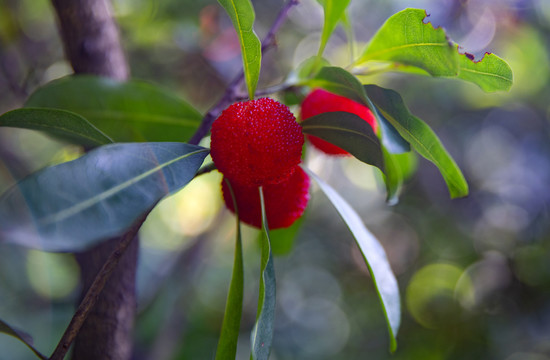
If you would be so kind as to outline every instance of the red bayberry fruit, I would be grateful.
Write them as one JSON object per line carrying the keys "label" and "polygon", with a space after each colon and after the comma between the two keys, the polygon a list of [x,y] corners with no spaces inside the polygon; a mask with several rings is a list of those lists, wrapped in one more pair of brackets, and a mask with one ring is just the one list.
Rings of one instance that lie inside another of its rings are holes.
{"label": "red bayberry fruit", "polygon": [[[322,89],[316,89],[307,96],[302,103],[301,108],[301,114],[302,120],[327,112],[335,112],[340,111],[352,113],[360,117],[369,123],[375,132],[377,131],[377,124],[374,116],[368,107],[348,98],[334,94]],[[307,135],[308,139],[314,146],[327,154],[334,155],[351,155],[347,152],[339,147],[312,135]]]}
{"label": "red bayberry fruit", "polygon": [[[292,175],[286,180],[277,184],[270,184],[263,187],[264,197],[268,227],[274,229],[288,227],[303,214],[309,199],[309,192],[310,178],[298,165]],[[258,187],[252,186],[245,186],[230,182],[236,199],[240,220],[257,228],[261,228],[261,205]],[[222,191],[224,200],[227,207],[233,212],[235,212],[233,201],[227,184],[224,178],[222,181]]]}
{"label": "red bayberry fruit", "polygon": [[217,168],[233,183],[251,186],[259,186],[281,182],[289,176],[300,162],[304,140],[301,128],[287,106],[269,98],[257,99],[233,104],[226,109],[212,125],[211,134],[211,156]]}

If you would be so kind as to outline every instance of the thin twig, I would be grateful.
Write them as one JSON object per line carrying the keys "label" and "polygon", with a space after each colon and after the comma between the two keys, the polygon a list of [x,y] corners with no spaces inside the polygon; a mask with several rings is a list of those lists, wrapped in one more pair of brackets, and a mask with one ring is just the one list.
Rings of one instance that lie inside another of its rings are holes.
{"label": "thin twig", "polygon": [[[212,124],[219,114],[229,105],[239,99],[239,88],[244,80],[244,73],[242,70],[237,77],[229,84],[223,96],[206,114],[203,118],[201,124],[193,136],[189,141],[190,144],[198,144],[203,137],[207,134],[210,129]],[[286,19],[291,8],[299,3],[299,0],[289,0],[281,10],[262,42],[261,52],[264,53],[276,44],[275,37],[276,34]]]}
{"label": "thin twig", "polygon": [[286,4],[281,10],[278,15],[262,42],[262,52],[264,52],[276,44],[275,36],[286,19],[288,15],[289,10],[294,6],[299,5],[299,0],[289,0]]}
{"label": "thin twig", "polygon": [[131,229],[126,233],[109,257],[95,278],[75,313],[56,348],[48,360],[63,360],[72,343],[78,334],[84,322],[95,305],[104,287],[125,251],[134,239],[138,231],[145,220],[149,212],[147,212],[135,222]]}

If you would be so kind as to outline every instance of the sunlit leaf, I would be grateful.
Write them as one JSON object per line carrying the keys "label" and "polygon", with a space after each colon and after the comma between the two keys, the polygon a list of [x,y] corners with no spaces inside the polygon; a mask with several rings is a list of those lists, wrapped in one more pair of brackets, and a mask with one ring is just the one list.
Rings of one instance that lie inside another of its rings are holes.
{"label": "sunlit leaf", "polygon": [[106,145],[98,148],[75,160],[41,170],[17,183],[0,197],[0,240],[48,251],[79,251],[91,246],[106,238],[120,235],[142,215],[148,211],[162,198],[186,185],[193,177],[208,153],[207,149],[182,143],[132,143]]}
{"label": "sunlit leaf", "polygon": [[231,19],[240,41],[244,72],[250,99],[253,99],[259,77],[261,64],[261,43],[253,29],[255,14],[253,6],[250,0],[217,0],[224,8]]}
{"label": "sunlit leaf", "polygon": [[83,117],[75,113],[63,110],[39,108],[23,108],[8,112],[0,116],[0,126],[12,127],[36,130],[42,131],[48,134],[74,144],[90,147],[112,143],[113,141],[90,123]]}
{"label": "sunlit leaf", "polygon": [[423,23],[427,15],[424,10],[409,8],[392,15],[382,26],[370,41],[360,57],[356,62],[356,65],[364,64],[369,61],[386,61],[395,62],[406,65],[411,65],[423,69],[433,76],[456,76],[459,72],[458,60],[456,51],[442,28],[435,28],[429,23]]}
{"label": "sunlit leaf", "polygon": [[418,153],[436,165],[443,177],[446,183],[452,198],[466,196],[468,193],[468,185],[461,171],[453,159],[430,127],[420,119],[412,115],[404,104],[400,95],[396,92],[392,90],[382,88],[375,85],[368,85],[364,87],[370,99],[387,120],[391,123],[400,134],[404,138],[409,142]]}
{"label": "sunlit leaf", "polygon": [[233,270],[225,311],[220,337],[216,353],[216,360],[232,359],[236,359],[237,345],[241,321],[243,302],[244,280],[244,274],[242,248],[241,233],[239,215],[237,204],[232,188],[229,181],[225,180],[232,196],[236,217],[236,238]]}
{"label": "sunlit leaf", "polygon": [[306,170],[309,174],[317,183],[336,209],[355,239],[364,257],[365,261],[373,280],[387,322],[390,339],[390,351],[395,351],[397,344],[395,338],[400,325],[401,310],[399,290],[397,281],[392,271],[384,249],[375,237],[369,231],[365,226],[359,216],[351,206],[331,187],[310,171]]}
{"label": "sunlit leaf", "polygon": [[513,74],[511,68],[504,60],[492,53],[486,53],[481,60],[475,62],[472,55],[466,53],[464,54],[460,54],[459,61],[460,71],[458,75],[460,79],[474,83],[486,92],[507,91],[511,88],[513,81]]}
{"label": "sunlit leaf", "polygon": [[341,21],[350,2],[350,0],[317,0],[323,6],[324,12],[324,22],[318,54],[319,58],[323,54],[324,50],[329,39],[336,27],[339,21]]}
{"label": "sunlit leaf", "polygon": [[0,320],[0,333],[3,333],[12,336],[16,338],[22,342],[39,358],[45,360],[48,358],[44,355],[43,355],[37,350],[33,346],[33,341],[30,335],[11,326],[4,321]]}
{"label": "sunlit leaf", "polygon": [[377,167],[384,173],[384,159],[381,148],[380,142],[370,125],[365,120],[354,114],[345,112],[328,112],[313,116],[301,122],[303,133],[318,137],[347,151],[361,161]]}
{"label": "sunlit leaf", "polygon": [[126,82],[120,82],[110,79],[88,75],[73,75],[51,82],[40,88],[30,96],[24,107],[52,108],[66,110],[79,114],[112,139],[117,142],[170,141],[185,142],[192,136],[202,119],[202,115],[186,102],[170,93],[151,84],[134,80]]}
{"label": "sunlit leaf", "polygon": [[273,260],[271,249],[271,243],[266,215],[264,197],[261,186],[259,189],[262,215],[262,224],[264,235],[262,242],[261,269],[258,308],[256,320],[251,336],[252,358],[255,360],[267,360],[270,354],[273,336],[276,299],[276,284]]}

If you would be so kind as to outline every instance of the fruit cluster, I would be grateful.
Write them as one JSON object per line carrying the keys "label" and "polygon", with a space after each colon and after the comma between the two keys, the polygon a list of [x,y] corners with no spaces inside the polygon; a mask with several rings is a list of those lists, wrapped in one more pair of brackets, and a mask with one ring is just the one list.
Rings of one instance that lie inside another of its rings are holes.
{"label": "fruit cluster", "polygon": [[261,208],[258,188],[262,185],[268,226],[272,229],[290,226],[303,212],[309,199],[309,176],[299,167],[304,139],[300,126],[288,107],[270,98],[262,98],[233,104],[223,111],[213,124],[211,131],[211,155],[215,165],[224,176],[222,183],[222,190],[225,203],[228,208],[235,212],[233,201],[226,180],[230,183],[235,195],[239,216],[242,221],[256,227],[261,227]]}
{"label": "fruit cluster", "polygon": [[[288,107],[270,98],[262,98],[233,104],[223,111],[213,124],[211,132],[211,156],[217,168],[224,176],[222,183],[222,191],[225,204],[231,211],[236,212],[229,187],[226,181],[230,183],[235,197],[240,220],[253,226],[260,228],[262,224],[260,198],[258,187],[263,187],[268,226],[272,229],[287,227],[303,214],[309,198],[310,177],[298,166],[301,161],[304,138],[300,126]],[[355,114],[370,124],[376,133],[377,127],[375,117],[367,107],[350,99],[317,88],[307,96],[301,106],[302,120],[326,112],[344,111]],[[316,137],[308,135],[308,140],[317,148],[329,155],[350,155],[347,151]]]}

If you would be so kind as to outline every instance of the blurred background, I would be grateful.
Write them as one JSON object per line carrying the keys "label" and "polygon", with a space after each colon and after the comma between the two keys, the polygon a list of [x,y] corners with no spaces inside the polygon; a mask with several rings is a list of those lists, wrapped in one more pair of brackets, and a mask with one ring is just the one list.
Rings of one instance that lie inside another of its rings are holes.
{"label": "blurred background", "polygon": [[[412,112],[432,126],[464,172],[471,188],[469,197],[451,201],[438,169],[424,159],[411,157],[410,164],[418,169],[407,182],[398,205],[388,206],[375,169],[350,158],[328,158],[310,149],[304,162],[334,187],[351,203],[386,249],[401,290],[403,315],[396,354],[389,355],[387,333],[379,302],[360,253],[348,231],[322,193],[311,187],[312,198],[302,222],[288,233],[275,233],[278,298],[272,359],[471,359],[550,360],[550,101],[550,2],[546,0],[352,0],[349,14],[354,28],[354,46],[350,49],[345,31],[339,26],[324,55],[335,65],[345,66],[390,15],[407,7],[426,8],[431,23],[445,28],[449,37],[479,59],[488,50],[506,59],[514,71],[514,86],[509,93],[486,94],[470,83],[402,74],[383,74],[365,80],[399,91]],[[235,231],[234,217],[224,208],[219,189],[221,177],[215,172],[194,180],[187,188],[162,202],[143,226],[139,277],[139,305],[135,336],[135,359],[212,359],[217,342],[232,267]],[[113,0],[113,4],[133,76],[164,86],[204,111],[215,103],[241,67],[239,44],[228,17],[214,0]],[[73,313],[79,287],[77,265],[70,254],[52,254],[0,244],[0,318],[32,334],[37,348],[47,354],[51,353]],[[64,58],[52,8],[47,0],[0,0],[0,113],[19,107],[36,87],[72,72]],[[259,88],[279,84],[299,63],[317,52],[323,13],[316,0],[301,0],[277,36],[278,47],[265,54]],[[0,128],[0,192],[34,170],[72,158],[79,150],[32,131]],[[248,358],[250,333],[256,312],[259,265],[258,231],[244,227],[246,294],[238,359]],[[257,33],[263,38],[284,1],[280,0],[255,1]],[[0,359],[29,359],[33,355],[17,340],[0,335]]]}

